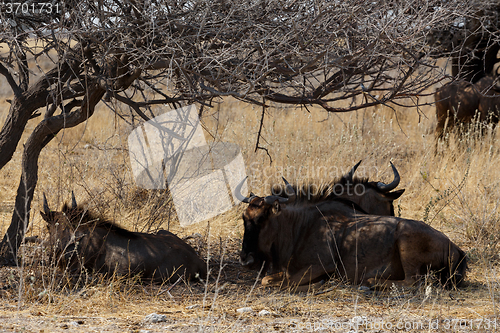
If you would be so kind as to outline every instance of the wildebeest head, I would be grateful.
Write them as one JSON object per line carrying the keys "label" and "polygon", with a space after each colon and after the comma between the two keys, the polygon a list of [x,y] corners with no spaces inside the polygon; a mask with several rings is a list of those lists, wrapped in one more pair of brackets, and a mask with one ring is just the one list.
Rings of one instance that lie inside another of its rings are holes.
{"label": "wildebeest head", "polygon": [[494,77],[490,75],[482,79],[476,83],[477,88],[481,93],[479,100],[478,110],[479,114],[479,121],[486,123],[491,123],[495,124],[499,122],[500,118],[500,84],[499,80],[500,74],[500,66],[497,70],[496,76]]}
{"label": "wildebeest head", "polygon": [[352,178],[361,161],[359,161],[351,170],[348,174],[344,175],[338,182],[333,182],[330,186],[330,196],[338,198],[346,199],[355,203],[366,213],[375,215],[394,216],[394,208],[393,201],[397,199],[404,193],[404,189],[391,192],[400,184],[400,176],[395,166],[390,162],[394,176],[393,181],[388,184],[381,182],[370,182],[366,179],[360,179]]}
{"label": "wildebeest head", "polygon": [[47,222],[47,226],[49,237],[49,245],[52,258],[57,259],[60,266],[64,266],[68,264],[72,261],[77,260],[75,251],[82,234],[77,231],[78,224],[81,224],[86,215],[84,210],[77,205],[74,194],[72,192],[72,202],[71,207],[65,204],[60,212],[56,211],[52,211],[49,207],[45,194],[43,196],[43,212],[40,213],[43,219]]}
{"label": "wildebeest head", "polygon": [[[361,213],[366,213],[374,215],[390,216],[394,216],[394,210],[393,201],[400,197],[404,193],[404,189],[393,191],[400,184],[400,176],[395,166],[391,163],[394,179],[388,184],[370,181],[366,178],[361,178],[353,177],[361,162],[360,160],[349,172],[340,178],[329,183],[320,185],[308,184],[301,186],[291,186],[298,201],[306,201],[312,203],[328,200],[347,200],[355,204],[354,208]],[[275,185],[272,189],[273,194],[283,194],[284,197],[288,197],[287,192],[282,185]]]}
{"label": "wildebeest head", "polygon": [[242,249],[240,253],[240,261],[242,265],[250,269],[259,269],[264,261],[270,264],[270,258],[265,258],[262,253],[258,249],[258,241],[260,232],[268,221],[281,213],[282,205],[293,200],[293,188],[283,179],[287,185],[287,190],[291,197],[286,198],[276,195],[272,195],[264,197],[257,197],[252,192],[248,198],[241,194],[241,188],[246,178],[235,188],[235,193],[239,201],[250,204],[243,214],[244,226],[245,229],[243,238]]}

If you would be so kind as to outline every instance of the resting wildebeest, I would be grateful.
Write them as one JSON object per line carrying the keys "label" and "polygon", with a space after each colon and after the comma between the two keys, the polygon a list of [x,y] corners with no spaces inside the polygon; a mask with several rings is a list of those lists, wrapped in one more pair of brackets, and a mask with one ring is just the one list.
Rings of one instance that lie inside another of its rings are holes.
{"label": "resting wildebeest", "polygon": [[497,94],[494,89],[495,85],[495,77],[490,75],[482,78],[474,84],[464,81],[454,81],[446,84],[437,90],[434,95],[436,106],[436,115],[437,119],[436,134],[437,138],[442,138],[445,131],[451,129],[456,125],[461,123],[466,124],[470,124],[474,119],[484,124],[489,123],[497,124],[498,120],[498,112],[495,107],[491,107],[492,98],[487,96]]}
{"label": "resting wildebeest", "polygon": [[[360,160],[348,173],[336,181],[318,186],[312,185],[305,185],[299,188],[286,183],[285,187],[277,185],[272,188],[273,195],[265,197],[264,200],[267,204],[272,204],[277,200],[284,203],[291,199],[295,201],[296,193],[305,202],[309,204],[314,204],[322,200],[327,201],[343,202],[350,207],[352,211],[364,212],[381,215],[394,215],[394,210],[393,201],[400,197],[404,193],[404,189],[392,192],[389,192],[399,185],[400,179],[399,173],[393,164],[391,164],[394,175],[394,180],[389,184],[385,184],[381,182],[371,182],[365,178],[361,179],[359,178],[353,179],[354,174],[361,162]],[[275,270],[271,261],[262,252],[258,250],[258,240],[260,229],[256,223],[245,222],[245,231],[240,256],[240,260],[243,266],[252,269],[256,269],[261,268],[264,261],[263,273],[267,273],[273,266],[273,274]],[[235,193],[241,201],[249,204],[254,195],[250,193],[250,198],[243,197],[240,192],[243,182],[235,189]],[[362,191],[362,195],[358,195],[360,190]]]}
{"label": "resting wildebeest", "polygon": [[353,179],[354,174],[362,161],[360,160],[348,173],[336,181],[318,186],[310,184],[299,187],[295,186],[286,187],[275,186],[272,190],[273,194],[285,194],[287,197],[287,187],[288,187],[291,193],[297,193],[301,196],[308,197],[310,202],[327,198],[338,200],[345,199],[353,203],[363,211],[375,215],[389,215],[394,216],[394,210],[393,201],[400,197],[404,193],[405,189],[390,192],[400,184],[400,176],[395,166],[390,161],[394,177],[393,181],[388,184],[380,182],[371,182],[366,178],[359,178]]}
{"label": "resting wildebeest", "polygon": [[[459,285],[465,276],[467,266],[464,252],[453,243],[445,235],[422,222],[389,216],[371,215],[353,202],[344,198],[339,199],[334,195],[320,195],[311,199],[300,195],[293,195],[291,186],[288,186],[289,199],[273,195],[265,197],[239,195],[240,200],[250,204],[243,214],[245,230],[240,258],[243,265],[252,268],[260,268],[264,263],[263,272],[272,267],[272,275],[263,279],[262,284],[270,284],[284,276],[283,286],[305,286],[331,276],[336,276],[354,284],[360,284],[372,287],[383,285],[411,286],[422,276],[431,271],[435,271],[444,286]],[[235,192],[239,192],[240,185]]]}
{"label": "resting wildebeest", "polygon": [[151,234],[128,231],[78,205],[73,194],[71,208],[66,203],[60,212],[50,210],[44,193],[42,218],[46,221],[49,234],[49,245],[53,253],[53,258],[58,261],[58,266],[64,269],[68,268],[71,273],[79,273],[83,268],[108,274],[127,275],[140,274],[142,279],[160,282],[183,277],[187,279],[204,278],[207,270],[205,262],[199,258],[193,248],[173,234],[167,231],[162,231],[157,234]]}

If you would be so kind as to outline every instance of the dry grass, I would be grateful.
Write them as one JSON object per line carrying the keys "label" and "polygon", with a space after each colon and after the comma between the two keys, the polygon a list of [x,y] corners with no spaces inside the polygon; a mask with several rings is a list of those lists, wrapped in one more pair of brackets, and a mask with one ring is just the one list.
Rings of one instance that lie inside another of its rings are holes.
{"label": "dry grass", "polygon": [[[397,323],[427,323],[438,320],[438,331],[450,331],[457,322],[446,322],[451,319],[467,319],[475,321],[462,323],[463,331],[476,330],[480,319],[495,319],[498,314],[499,279],[497,262],[500,240],[500,189],[499,148],[495,131],[478,140],[471,135],[438,147],[439,154],[434,154],[435,144],[433,131],[435,120],[433,107],[423,108],[420,117],[415,110],[370,109],[341,115],[327,114],[318,109],[276,108],[267,112],[262,144],[268,149],[273,161],[261,150],[255,151],[255,142],[260,120],[260,109],[227,99],[216,110],[208,110],[203,117],[206,139],[238,143],[242,150],[254,194],[267,194],[271,183],[279,181],[282,174],[291,181],[327,181],[346,172],[359,160],[364,159],[358,173],[377,180],[389,180],[392,176],[388,163],[392,160],[402,175],[401,187],[407,190],[396,204],[396,212],[403,217],[423,220],[445,233],[469,254],[470,268],[466,286],[458,291],[444,291],[429,284],[411,291],[395,290],[382,294],[363,291],[332,281],[327,283],[320,294],[292,294],[254,286],[258,273],[241,271],[237,259],[243,228],[241,218],[242,206],[208,221],[181,229],[165,193],[138,189],[131,178],[126,141],[132,128],[101,104],[93,118],[79,127],[62,133],[43,151],[40,161],[40,179],[33,204],[32,223],[28,235],[46,235],[39,212],[44,191],[53,209],[59,208],[74,190],[77,198],[104,212],[128,229],[146,231],[167,228],[182,237],[198,233],[191,243],[206,257],[210,255],[212,277],[207,285],[181,283],[175,286],[142,285],[133,279],[114,278],[108,281],[92,274],[76,284],[51,266],[40,246],[26,246],[23,269],[2,269],[0,276],[0,328],[10,331],[117,331],[249,331],[311,331],[314,326],[344,332],[347,324],[365,317],[370,324],[357,327],[365,331],[380,331],[376,323],[391,323],[395,332]],[[8,226],[20,174],[20,150],[0,173],[0,231],[2,235]],[[143,323],[144,317],[153,312],[166,315],[166,321],[158,324]],[[254,312],[239,314],[234,310],[246,306],[251,306]],[[4,119],[9,104],[0,104],[0,120]],[[256,314],[265,309],[271,314],[261,317]],[[28,126],[32,129],[36,124],[36,118]],[[165,107],[154,112],[166,112]]]}

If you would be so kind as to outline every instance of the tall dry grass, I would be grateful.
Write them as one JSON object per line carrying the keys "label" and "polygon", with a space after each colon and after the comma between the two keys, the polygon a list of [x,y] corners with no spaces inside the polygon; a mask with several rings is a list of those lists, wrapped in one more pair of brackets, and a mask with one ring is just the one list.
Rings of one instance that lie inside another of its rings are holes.
{"label": "tall dry grass", "polygon": [[[172,296],[167,286],[148,286],[117,277],[105,281],[94,275],[84,275],[76,282],[53,266],[45,256],[44,248],[36,244],[25,246],[25,271],[12,273],[12,282],[20,292],[16,299],[23,304],[38,304],[43,313],[58,313],[69,316],[81,313],[91,316],[103,311],[110,316],[123,312],[122,304],[129,304],[128,315],[135,318],[144,314],[145,309],[154,311],[156,307],[167,307],[179,312],[188,323],[205,327],[207,318],[219,323],[230,323],[226,330],[238,330],[245,315],[224,317],[235,308],[245,304],[270,310],[288,318],[320,318],[332,305],[349,304],[342,314],[354,316],[358,313],[378,315],[382,311],[386,317],[409,316],[417,310],[423,313],[443,316],[443,293],[435,290],[429,300],[424,290],[412,295],[396,290],[387,299],[362,301],[359,293],[332,282],[324,296],[286,296],[278,292],[251,288],[257,275],[238,271],[237,256],[243,232],[240,216],[244,207],[238,207],[213,219],[184,228],[178,224],[170,197],[163,191],[147,191],[137,188],[131,176],[126,143],[128,135],[133,128],[130,117],[125,121],[104,105],[100,104],[96,114],[87,122],[76,128],[61,132],[41,154],[40,171],[28,235],[45,235],[45,225],[37,212],[41,209],[42,193],[46,193],[52,209],[58,209],[75,192],[77,200],[104,212],[120,224],[132,230],[151,231],[161,228],[168,229],[181,236],[195,235],[191,242],[203,256],[210,255],[213,281],[203,286],[188,286]],[[282,174],[291,182],[325,182],[342,175],[362,158],[362,164],[357,173],[375,180],[390,181],[392,177],[389,160],[396,165],[401,175],[401,187],[407,191],[396,203],[396,213],[403,217],[422,220],[445,233],[456,243],[467,251],[471,268],[465,297],[475,297],[472,313],[488,316],[496,312],[499,283],[497,267],[500,238],[500,189],[499,148],[496,130],[490,130],[480,138],[474,132],[461,137],[453,135],[448,142],[436,144],[434,136],[435,116],[433,106],[424,107],[417,113],[415,109],[374,108],[346,114],[328,114],[317,108],[296,108],[276,106],[266,111],[260,145],[269,151],[255,150],[262,109],[226,98],[213,109],[204,111],[202,121],[207,141],[235,142],[240,146],[245,162],[252,192],[267,195],[271,183],[280,182]],[[0,171],[0,233],[4,233],[9,223],[20,174],[20,147],[10,163]],[[189,316],[185,307],[194,303],[203,305]],[[5,117],[9,104],[0,104],[0,118]],[[153,109],[156,115],[168,111],[168,106]],[[243,286],[232,282],[241,280],[246,276],[250,282]],[[114,109],[123,115],[127,111],[114,104]],[[33,119],[27,128],[32,130],[39,120]],[[457,306],[452,309],[462,316],[461,308]],[[131,302],[144,305],[132,307]]]}

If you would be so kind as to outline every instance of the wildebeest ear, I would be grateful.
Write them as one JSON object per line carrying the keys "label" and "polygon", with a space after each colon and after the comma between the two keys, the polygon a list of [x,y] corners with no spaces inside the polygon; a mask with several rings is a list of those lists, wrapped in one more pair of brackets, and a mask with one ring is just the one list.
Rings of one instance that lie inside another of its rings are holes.
{"label": "wildebeest ear", "polygon": [[395,200],[397,199],[404,193],[405,189],[401,189],[393,192],[386,193],[383,195],[391,200]]}
{"label": "wildebeest ear", "polygon": [[53,212],[43,213],[45,212],[40,211],[40,214],[45,221],[50,224],[54,223],[54,219]]}
{"label": "wildebeest ear", "polygon": [[45,193],[43,193],[43,206],[44,212],[40,211],[40,213],[42,217],[46,222],[51,223],[54,221],[54,215],[52,211],[50,209],[48,205],[48,202]]}
{"label": "wildebeest ear", "polygon": [[272,205],[272,210],[273,214],[278,215],[281,213],[281,206],[278,200],[276,200]]}

